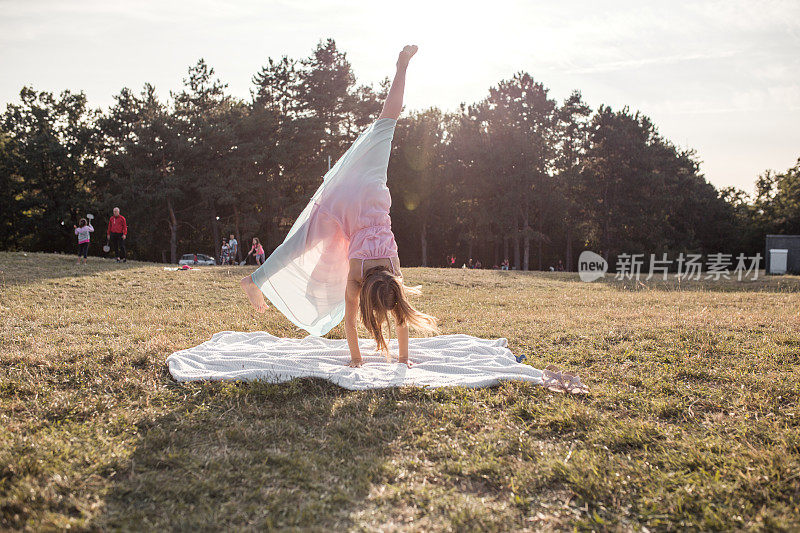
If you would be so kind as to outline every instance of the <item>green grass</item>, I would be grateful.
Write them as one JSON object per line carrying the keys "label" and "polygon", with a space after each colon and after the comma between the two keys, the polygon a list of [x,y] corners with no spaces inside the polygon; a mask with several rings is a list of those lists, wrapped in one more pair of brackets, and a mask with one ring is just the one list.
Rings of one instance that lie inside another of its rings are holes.
{"label": "green grass", "polygon": [[161,266],[134,262],[123,265],[94,259],[87,268],[75,266],[73,257],[0,252],[0,529],[206,530],[283,528],[307,530],[553,530],[797,529],[800,522],[800,325],[800,278],[787,276],[747,281],[634,284],[580,282],[574,274],[404,268],[407,281],[424,285],[418,307],[441,318],[443,332],[507,338],[511,349],[539,368],[552,364],[577,370],[592,391],[588,397],[565,397],[529,384],[507,383],[492,389],[346,391],[321,380],[300,380],[285,384],[175,384],[163,364],[172,351],[199,344],[220,330],[266,330],[278,336],[304,336],[274,309],[262,317],[251,312],[236,283],[249,267],[213,267],[194,272],[167,272]]}

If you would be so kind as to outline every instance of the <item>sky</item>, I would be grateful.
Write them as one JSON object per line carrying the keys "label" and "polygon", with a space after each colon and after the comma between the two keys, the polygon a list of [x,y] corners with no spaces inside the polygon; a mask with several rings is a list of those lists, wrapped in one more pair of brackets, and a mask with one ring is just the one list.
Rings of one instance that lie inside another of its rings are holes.
{"label": "sky", "polygon": [[800,0],[776,1],[741,0],[677,2],[619,1],[406,0],[402,2],[298,0],[135,0],[0,0],[0,106],[17,101],[22,86],[57,92],[66,89],[85,92],[91,106],[107,108],[123,86],[138,90],[148,81],[165,97],[180,87],[188,67],[204,57],[235,96],[248,97],[253,74],[271,57],[307,57],[321,39],[333,38],[351,62],[359,83],[375,83],[392,74],[397,53],[405,43],[421,47],[408,72],[405,101],[409,110],[436,106],[448,110],[483,99],[491,86],[524,70],[550,90],[550,96],[560,101],[577,89],[594,109],[603,104],[619,109],[626,105],[649,116],[663,135],[681,148],[695,148],[705,177],[717,187],[735,186],[752,193],[757,175],[768,169],[782,171],[793,165],[800,154]]}

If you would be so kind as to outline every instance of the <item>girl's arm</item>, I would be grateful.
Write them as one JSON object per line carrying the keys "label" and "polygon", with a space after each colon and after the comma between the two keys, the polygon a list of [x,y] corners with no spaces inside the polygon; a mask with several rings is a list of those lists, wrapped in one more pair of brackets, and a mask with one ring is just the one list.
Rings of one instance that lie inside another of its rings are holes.
{"label": "girl's arm", "polygon": [[410,367],[411,365],[408,358],[409,356],[408,352],[409,336],[408,324],[401,325],[396,325],[395,330],[396,328],[399,348],[399,362],[405,364]]}
{"label": "girl's arm", "polygon": [[94,229],[92,225],[90,224],[88,224],[88,228],[89,232],[94,232]]}
{"label": "girl's arm", "polygon": [[417,51],[417,45],[405,46],[400,53],[396,66],[397,70],[382,110],[379,119],[385,118],[398,119],[402,110],[406,72],[408,64],[411,58]]}
{"label": "girl's arm", "polygon": [[349,366],[354,367],[361,367],[362,361],[358,343],[357,324],[357,318],[359,299],[359,293],[360,287],[358,282],[348,278],[345,298],[346,302],[344,323],[345,321],[345,332],[348,345],[350,351],[351,359]]}
{"label": "girl's arm", "polygon": [[[400,325],[396,325],[395,330],[396,328],[399,350],[399,362],[405,364],[410,367],[408,348],[409,340],[409,331],[408,324]],[[398,256],[395,256],[392,262],[395,275],[399,277],[402,284],[403,277],[400,268],[400,261]]]}

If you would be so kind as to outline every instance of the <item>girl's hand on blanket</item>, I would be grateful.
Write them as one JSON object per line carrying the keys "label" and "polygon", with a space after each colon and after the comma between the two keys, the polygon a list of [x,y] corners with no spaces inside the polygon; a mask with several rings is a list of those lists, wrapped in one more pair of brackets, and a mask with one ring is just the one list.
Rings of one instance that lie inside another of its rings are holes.
{"label": "girl's hand on blanket", "polygon": [[363,361],[361,358],[355,359],[357,360],[351,359],[351,360],[348,364],[349,367],[354,368],[362,367]]}

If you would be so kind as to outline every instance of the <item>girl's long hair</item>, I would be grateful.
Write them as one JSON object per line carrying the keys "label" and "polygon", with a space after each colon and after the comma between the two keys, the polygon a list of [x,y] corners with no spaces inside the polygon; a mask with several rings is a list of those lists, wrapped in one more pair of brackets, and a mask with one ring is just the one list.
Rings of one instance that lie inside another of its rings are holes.
{"label": "girl's long hair", "polygon": [[404,285],[402,279],[391,272],[384,266],[377,266],[367,270],[362,281],[359,298],[360,316],[363,323],[370,334],[375,338],[378,349],[389,359],[389,350],[383,334],[383,327],[384,323],[389,327],[388,317],[390,313],[394,316],[397,325],[407,325],[425,332],[438,333],[436,318],[416,310],[408,301],[408,294],[422,294],[418,287],[409,287]]}

